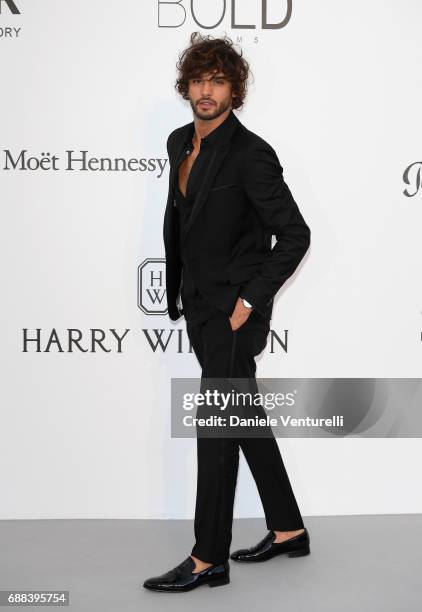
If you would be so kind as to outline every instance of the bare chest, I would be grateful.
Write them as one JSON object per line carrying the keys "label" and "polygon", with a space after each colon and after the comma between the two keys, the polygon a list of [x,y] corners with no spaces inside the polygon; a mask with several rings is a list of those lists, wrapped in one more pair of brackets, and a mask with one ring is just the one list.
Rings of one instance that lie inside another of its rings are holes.
{"label": "bare chest", "polygon": [[199,152],[194,149],[191,154],[184,159],[179,166],[178,171],[178,182],[179,188],[181,192],[185,197],[186,193],[186,189],[189,177],[192,167]]}

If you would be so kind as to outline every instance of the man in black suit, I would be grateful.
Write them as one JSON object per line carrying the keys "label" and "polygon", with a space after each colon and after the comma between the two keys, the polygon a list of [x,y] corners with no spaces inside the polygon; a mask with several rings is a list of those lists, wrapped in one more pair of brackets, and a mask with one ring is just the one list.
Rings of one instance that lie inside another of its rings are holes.
{"label": "man in black suit", "polygon": [[[255,382],[256,357],[266,345],[275,294],[296,269],[310,245],[310,232],[283,177],[283,170],[273,148],[263,139],[246,128],[232,112],[243,104],[249,65],[227,39],[213,39],[194,33],[191,37],[191,45],[180,58],[177,89],[189,101],[194,115],[193,121],[173,131],[168,138],[167,147],[170,164],[169,188],[163,228],[166,257],[166,291],[169,317],[173,320],[185,315],[188,336],[202,369],[202,379],[237,377]],[[153,590],[172,592],[190,590],[202,584],[221,585],[230,582],[228,557],[238,561],[263,561],[281,554],[296,556],[309,554],[309,534],[305,527],[275,437],[245,438],[197,437],[198,471],[194,530],[196,542],[189,556],[180,564],[164,574],[146,580],[143,586]],[[244,454],[256,482],[264,509],[268,533],[257,545],[230,554],[232,520],[240,447]],[[180,292],[182,308],[177,305]],[[272,248],[272,235],[277,241]]]}

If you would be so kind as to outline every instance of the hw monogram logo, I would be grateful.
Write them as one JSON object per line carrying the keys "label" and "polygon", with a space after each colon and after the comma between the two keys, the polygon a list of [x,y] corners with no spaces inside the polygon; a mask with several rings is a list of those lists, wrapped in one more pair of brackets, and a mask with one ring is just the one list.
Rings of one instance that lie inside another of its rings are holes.
{"label": "hw monogram logo", "polygon": [[421,176],[422,162],[417,161],[411,164],[406,168],[403,174],[403,181],[408,185],[412,185],[413,189],[413,192],[411,192],[406,188],[403,192],[405,196],[411,197],[415,196],[419,192],[421,188]]}
{"label": "hw monogram logo", "polygon": [[20,14],[20,12],[15,3],[14,0],[0,0],[0,15],[2,12],[2,8],[5,3],[12,14]]}
{"label": "hw monogram logo", "polygon": [[165,259],[159,258],[146,258],[138,267],[138,306],[145,314],[152,315],[163,315],[167,313],[167,304],[165,298]]}

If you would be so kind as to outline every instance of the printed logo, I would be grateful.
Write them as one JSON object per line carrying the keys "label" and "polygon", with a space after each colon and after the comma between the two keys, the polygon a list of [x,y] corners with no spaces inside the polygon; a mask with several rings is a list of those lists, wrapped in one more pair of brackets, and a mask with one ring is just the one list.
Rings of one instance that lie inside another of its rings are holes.
{"label": "printed logo", "polygon": [[[261,22],[257,24],[252,22],[251,16],[248,23],[237,23],[238,8],[243,4],[235,0],[230,0],[230,9],[228,9],[226,0],[218,3],[202,2],[195,0],[157,0],[158,18],[158,27],[166,27],[175,28],[183,26],[189,17],[199,28],[208,29],[217,28],[228,14],[230,18],[230,29],[255,29],[259,27],[264,30],[272,29],[278,30],[284,27],[289,23],[292,12],[292,0],[278,0],[279,11],[277,11],[280,21],[270,22],[268,15],[268,0],[256,0],[257,8],[261,5]],[[271,14],[275,14],[274,7]]]}
{"label": "printed logo", "polygon": [[146,315],[163,315],[167,313],[167,304],[165,298],[165,258],[146,258],[138,267],[138,306]]}
{"label": "printed logo", "polygon": [[413,197],[420,191],[421,187],[421,174],[422,162],[418,161],[411,164],[406,168],[403,174],[403,181],[412,189],[404,189],[403,193],[408,197]]}
{"label": "printed logo", "polygon": [[15,0],[0,0],[0,14],[2,14],[3,6],[6,5],[11,13],[14,14],[20,14],[20,12],[17,6],[14,1]]}

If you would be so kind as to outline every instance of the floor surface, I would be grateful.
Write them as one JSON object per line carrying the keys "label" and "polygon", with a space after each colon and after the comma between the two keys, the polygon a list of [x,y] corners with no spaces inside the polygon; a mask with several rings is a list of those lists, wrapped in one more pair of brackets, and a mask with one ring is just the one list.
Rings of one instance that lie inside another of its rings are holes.
{"label": "floor surface", "polygon": [[[242,564],[231,561],[231,583],[214,589],[204,585],[190,592],[178,594],[150,592],[140,586],[146,578],[163,573],[176,565],[189,555],[193,544],[193,521],[129,520],[64,520],[0,521],[0,589],[70,590],[70,605],[64,609],[83,612],[195,611],[236,610],[298,612],[420,612],[422,608],[422,515],[379,515],[365,516],[303,517],[311,539],[311,555],[293,559],[284,556],[259,564]],[[253,545],[267,533],[264,519],[236,519],[233,526],[232,549]],[[35,610],[32,606],[13,606],[14,610]]]}

